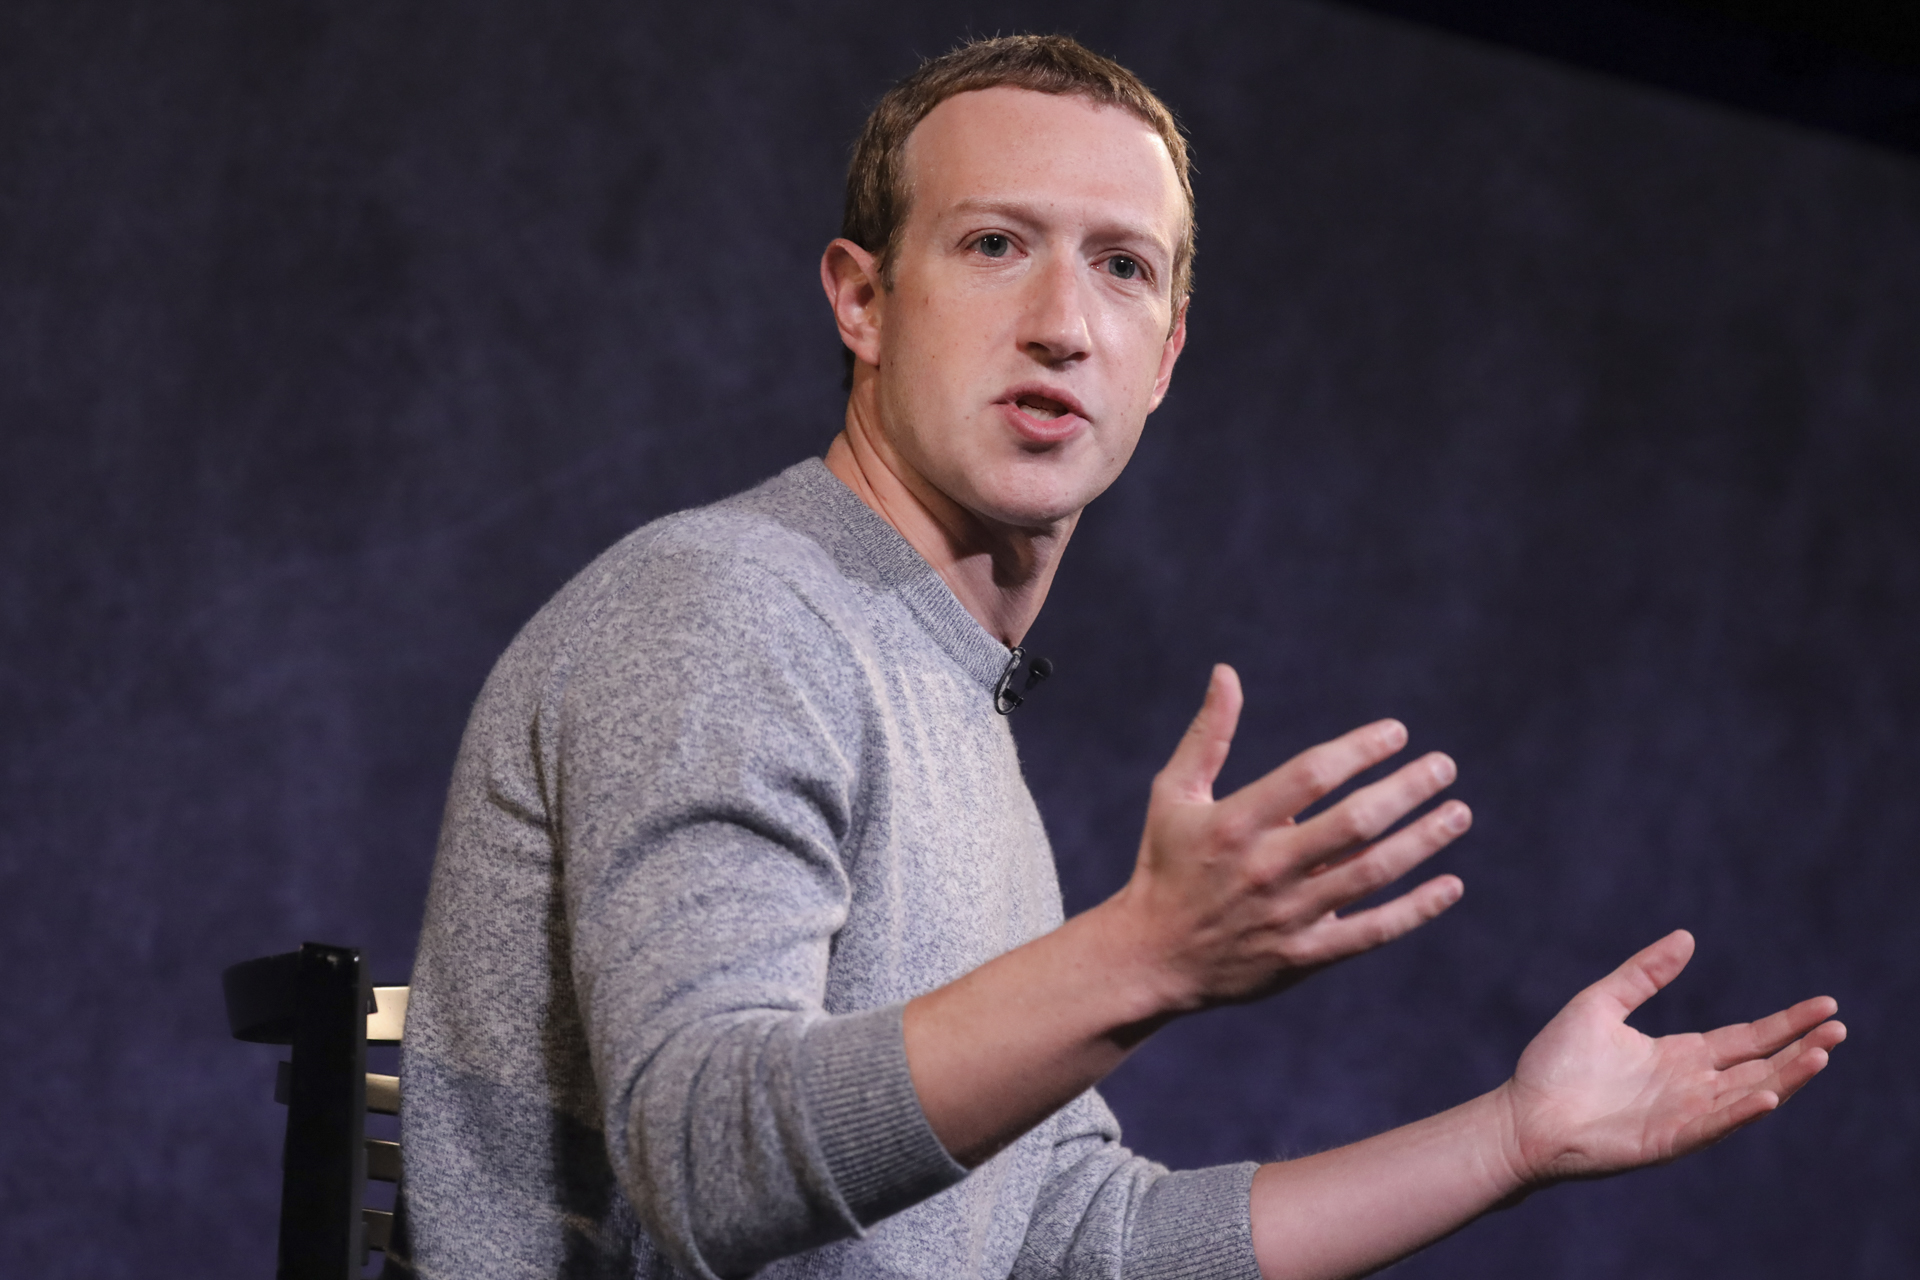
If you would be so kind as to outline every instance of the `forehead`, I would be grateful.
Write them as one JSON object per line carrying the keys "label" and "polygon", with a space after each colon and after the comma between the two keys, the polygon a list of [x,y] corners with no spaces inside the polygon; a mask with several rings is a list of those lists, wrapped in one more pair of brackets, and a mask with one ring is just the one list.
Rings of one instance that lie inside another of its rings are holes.
{"label": "forehead", "polygon": [[1172,159],[1155,129],[1122,107],[1099,105],[1077,95],[1055,95],[1003,86],[957,94],[936,106],[910,135],[903,159],[912,202],[909,219],[939,218],[959,204],[1010,202],[1109,216],[1148,224],[1172,245],[1185,219],[1184,200]]}

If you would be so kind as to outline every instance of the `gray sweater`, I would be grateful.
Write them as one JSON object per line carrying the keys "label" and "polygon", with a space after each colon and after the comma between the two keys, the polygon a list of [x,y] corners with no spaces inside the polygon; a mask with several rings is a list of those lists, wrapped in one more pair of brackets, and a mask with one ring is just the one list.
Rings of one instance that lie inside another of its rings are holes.
{"label": "gray sweater", "polygon": [[907,1069],[900,1026],[903,1003],[1058,925],[1062,909],[1049,846],[991,690],[1009,657],[902,538],[813,460],[729,501],[648,524],[593,562],[529,623],[488,678],[455,767],[415,970],[403,1060],[404,1194],[394,1260],[430,1277],[610,1276],[929,1277],[1256,1276],[1248,1222],[1249,1164],[1176,1175],[1125,1150],[1108,1108],[1090,1091],[970,1175],[947,1155],[923,1118]]}

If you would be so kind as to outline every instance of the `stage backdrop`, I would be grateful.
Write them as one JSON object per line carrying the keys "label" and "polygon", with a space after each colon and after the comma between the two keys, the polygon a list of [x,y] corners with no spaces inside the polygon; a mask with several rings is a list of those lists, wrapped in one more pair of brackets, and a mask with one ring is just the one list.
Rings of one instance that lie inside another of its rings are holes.
{"label": "stage backdrop", "polygon": [[0,1245],[10,1275],[265,1276],[272,1264],[279,1130],[271,1052],[226,1038],[219,969],[311,938],[365,946],[384,980],[406,979],[448,770],[470,700],[513,631],[595,551],[648,518],[728,494],[827,444],[840,416],[838,345],[815,280],[851,137],[883,84],[970,31],[1068,30],[1135,67],[1174,104],[1195,137],[1202,235],[1189,350],[1129,472],[1085,519],[1032,643],[1059,667],[1016,724],[1074,910],[1115,889],[1129,869],[1147,784],[1197,703],[1210,661],[1238,663],[1250,700],[1229,778],[1243,782],[1305,745],[1385,713],[1456,756],[1478,826],[1437,864],[1466,878],[1467,898],[1440,923],[1266,1004],[1198,1017],[1162,1033],[1107,1086],[1137,1148],[1176,1165],[1298,1154],[1434,1111],[1499,1082],[1530,1035],[1573,991],[1675,925],[1698,933],[1699,959],[1639,1020],[1656,1031],[1735,1021],[1819,991],[1838,996],[1853,1034],[1830,1072],[1777,1117],[1682,1165],[1541,1195],[1408,1263],[1406,1277],[1911,1276],[1920,1265],[1914,745],[1920,593],[1920,162],[1320,3],[707,5],[15,0],[0,17],[0,374],[4,756]]}

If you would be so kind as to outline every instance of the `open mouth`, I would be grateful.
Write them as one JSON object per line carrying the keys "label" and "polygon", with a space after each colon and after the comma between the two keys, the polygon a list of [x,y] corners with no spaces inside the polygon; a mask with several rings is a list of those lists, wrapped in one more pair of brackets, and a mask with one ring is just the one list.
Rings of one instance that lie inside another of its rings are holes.
{"label": "open mouth", "polygon": [[1049,421],[1069,414],[1071,409],[1060,402],[1041,395],[1028,394],[1019,397],[1015,403],[1030,416],[1041,421]]}

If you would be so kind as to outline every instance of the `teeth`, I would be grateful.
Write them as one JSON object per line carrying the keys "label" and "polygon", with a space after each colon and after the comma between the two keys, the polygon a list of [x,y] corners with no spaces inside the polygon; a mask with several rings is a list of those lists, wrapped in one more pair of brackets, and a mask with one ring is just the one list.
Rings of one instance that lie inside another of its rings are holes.
{"label": "teeth", "polygon": [[1028,397],[1023,397],[1018,403],[1033,417],[1050,420],[1063,415],[1066,411],[1064,406],[1050,400]]}

